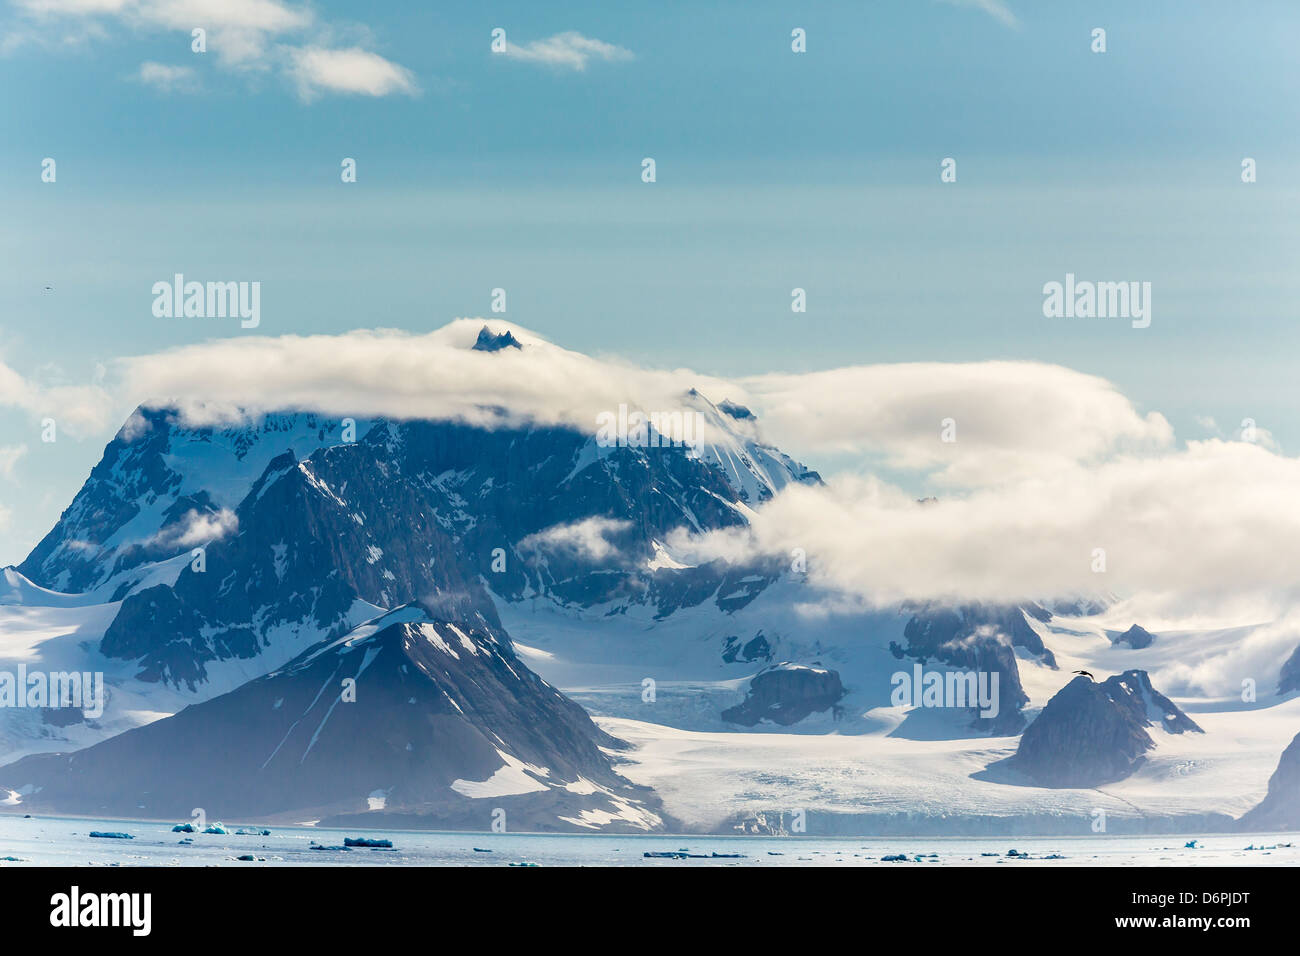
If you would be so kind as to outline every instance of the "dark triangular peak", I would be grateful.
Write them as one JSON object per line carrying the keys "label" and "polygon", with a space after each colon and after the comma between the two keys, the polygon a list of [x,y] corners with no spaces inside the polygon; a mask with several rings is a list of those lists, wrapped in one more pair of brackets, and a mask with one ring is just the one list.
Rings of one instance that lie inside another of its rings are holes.
{"label": "dark triangular peak", "polygon": [[1142,649],[1151,645],[1155,639],[1155,636],[1137,624],[1133,624],[1127,631],[1111,638],[1113,644],[1125,644],[1134,649]]}
{"label": "dark triangular peak", "polygon": [[472,349],[477,351],[494,352],[507,348],[522,349],[522,345],[509,330],[495,335],[486,325],[481,328],[476,341]]}
{"label": "dark triangular peak", "polygon": [[1158,725],[1168,733],[1199,732],[1203,730],[1166,697],[1155,690],[1146,671],[1130,670],[1099,683],[1087,676],[1077,676],[1053,697],[1023,734],[1013,764],[1040,786],[1078,788],[1093,787],[1123,779],[1133,773],[1143,762],[1145,753],[1156,745],[1146,729]]}

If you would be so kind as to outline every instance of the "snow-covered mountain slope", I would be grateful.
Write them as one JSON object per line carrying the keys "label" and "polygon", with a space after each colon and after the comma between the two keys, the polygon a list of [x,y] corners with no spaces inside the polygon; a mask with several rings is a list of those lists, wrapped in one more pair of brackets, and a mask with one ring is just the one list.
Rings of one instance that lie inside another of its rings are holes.
{"label": "snow-covered mountain slope", "polygon": [[354,818],[361,824],[489,829],[497,812],[515,829],[659,829],[653,794],[634,788],[614,772],[604,751],[620,743],[596,728],[584,712],[536,676],[515,657],[504,635],[477,621],[450,622],[428,608],[408,604],[337,638],[320,642],[283,667],[225,694],[70,755],[39,754],[0,768],[0,788],[17,794],[13,802],[27,810],[186,819],[196,804],[213,816],[243,819]]}
{"label": "snow-covered mountain slope", "polygon": [[[667,604],[681,595],[655,591],[646,567],[661,540],[676,528],[713,529],[744,523],[747,509],[793,481],[816,482],[817,476],[758,440],[752,417],[732,405],[722,412],[697,393],[687,399],[709,423],[707,439],[693,448],[602,446],[594,436],[559,427],[478,428],[451,422],[364,422],[355,426],[302,413],[271,414],[243,428],[190,428],[173,411],[140,409],[116,437],[61,520],[17,570],[38,589],[13,595],[24,602],[123,603],[99,650],[110,657],[140,660],[142,678],[199,691],[212,661],[256,658],[277,644],[300,649],[307,640],[342,633],[379,608],[414,600],[438,600],[494,624],[494,611],[478,579],[490,575],[495,591],[515,597],[538,595],[584,606],[618,597]],[[189,553],[198,558],[169,581],[151,577],[151,567]],[[665,577],[709,577],[709,569],[665,569]],[[54,599],[51,592],[82,595]]]}
{"label": "snow-covered mountain slope", "polygon": [[[702,816],[677,779],[681,765],[655,755],[692,739],[745,794],[741,806],[776,811],[796,798],[816,812],[911,813],[942,819],[946,800],[972,814],[1037,816],[1057,800],[1079,810],[1089,796],[1050,796],[1000,764],[1016,750],[1016,735],[1081,668],[1099,677],[1139,669],[1206,731],[1204,740],[1186,741],[1155,727],[1144,764],[1109,788],[1146,817],[1237,815],[1257,803],[1282,749],[1295,732],[1292,694],[1272,694],[1269,674],[1257,702],[1207,698],[1186,678],[1192,669],[1208,666],[1261,622],[1228,629],[1187,622],[1161,622],[1151,643],[1116,640],[1135,624],[1114,600],[858,609],[818,590],[782,560],[697,564],[674,549],[675,531],[739,528],[780,489],[820,478],[762,441],[754,418],[745,408],[692,393],[684,401],[704,418],[704,440],[690,448],[611,444],[574,428],[509,425],[487,428],[450,421],[361,422],[356,428],[298,413],[271,415],[240,429],[186,428],[171,412],[142,410],[118,436],[60,522],[24,563],[0,579],[0,671],[22,665],[104,672],[110,695],[102,717],[82,720],[36,708],[0,708],[0,764],[20,755],[83,747],[238,690],[397,606],[418,600],[442,620],[515,643],[519,659],[602,720],[621,721],[641,745],[631,759],[673,795],[665,811],[701,825],[718,825],[716,801]],[[927,701],[922,687],[932,678],[950,688],[963,673],[997,680],[993,707],[971,699]],[[800,742],[840,768],[844,791],[825,780],[806,791],[794,749]],[[855,759],[883,769],[870,807],[853,795]],[[715,746],[757,756],[753,779]],[[772,666],[799,679],[753,681]],[[929,797],[907,780],[934,786]]]}
{"label": "snow-covered mountain slope", "polygon": [[[1023,726],[1020,708],[1031,700],[1022,688],[1022,675],[1043,673],[1045,682],[1059,679],[1054,659],[1038,634],[1046,625],[1018,608],[968,607],[926,630],[917,625],[938,619],[937,611],[903,607],[867,610],[840,607],[797,574],[737,575],[750,581],[743,601],[735,601],[725,585],[663,614],[659,606],[622,601],[580,609],[543,600],[497,601],[497,610],[524,658],[595,713],[657,722],[689,730],[727,730],[722,712],[741,703],[753,677],[765,667],[784,662],[833,670],[846,691],[836,708],[813,713],[793,726],[794,731],[860,734],[886,731],[895,736],[930,738],[1000,736]],[[998,673],[999,714],[982,721],[975,706],[916,708],[895,706],[898,673],[912,679],[920,662],[924,673],[991,671]],[[654,701],[647,700],[642,685],[647,679],[655,681]],[[962,653],[941,652],[949,641]],[[765,722],[758,731],[785,729]],[[934,639],[923,644],[918,631]]]}
{"label": "snow-covered mountain slope", "polygon": [[[270,415],[240,428],[190,428],[171,411],[140,409],[119,433],[59,523],[18,569],[6,569],[0,584],[0,663],[104,672],[110,692],[105,712],[98,720],[68,720],[31,709],[0,709],[0,741],[8,756],[86,744],[221,693],[280,666],[317,640],[342,634],[383,610],[413,599],[436,603],[453,617],[498,626],[483,579],[504,593],[581,606],[613,595],[666,610],[692,598],[672,584],[656,589],[649,565],[661,540],[677,527],[719,528],[745,521],[746,501],[762,500],[791,481],[817,481],[816,476],[758,440],[752,418],[732,405],[722,412],[697,393],[687,398],[709,421],[709,439],[694,449],[600,446],[594,437],[566,428],[477,428],[450,422],[359,422],[355,427],[305,414]],[[702,580],[721,604],[743,602],[750,587],[742,570],[663,568],[665,578]],[[617,542],[620,559],[614,563],[547,534],[593,520]]]}
{"label": "snow-covered mountain slope", "polygon": [[28,579],[14,567],[0,568],[0,605],[23,605],[35,607],[66,608],[91,606],[100,603],[94,593],[76,594],[63,593],[36,585]]}
{"label": "snow-covered mountain slope", "polygon": [[[301,457],[323,446],[340,442],[342,423],[306,413],[264,416],[254,423],[228,428],[188,428],[171,409],[138,409],[104,450],[103,456],[59,521],[18,568],[27,579],[44,588],[67,593],[103,592],[101,600],[117,600],[133,581],[132,570],[209,543],[213,537],[231,530],[222,513],[236,508],[271,459],[290,450]],[[369,424],[360,421],[355,426],[358,437],[364,436]]]}
{"label": "snow-covered mountain slope", "polygon": [[[61,594],[37,588],[11,568],[5,571],[13,583],[4,601],[0,601],[0,674],[17,675],[19,666],[31,673],[51,674],[72,672],[102,674],[106,695],[102,715],[87,717],[79,710],[64,708],[57,714],[26,706],[0,706],[0,764],[30,753],[73,750],[91,745],[123,731],[166,717],[193,703],[229,691],[281,665],[304,648],[286,643],[271,649],[260,659],[231,659],[209,663],[206,682],[196,691],[162,682],[140,680],[137,660],[110,657],[101,650],[102,638],[119,613],[122,602],[90,603],[94,596]],[[149,566],[143,586],[175,580],[181,568],[188,567],[188,556]]]}
{"label": "snow-covered mountain slope", "polygon": [[[657,620],[653,606],[636,606],[613,616],[539,600],[497,604],[522,661],[588,708],[603,727],[634,745],[621,772],[638,783],[653,786],[665,802],[663,811],[692,828],[724,830],[795,809],[806,810],[813,832],[1084,832],[1097,809],[1107,810],[1112,831],[1224,825],[1259,802],[1300,717],[1296,696],[1266,697],[1253,704],[1172,694],[1206,733],[1174,736],[1152,727],[1154,747],[1144,765],[1128,779],[1093,790],[1049,790],[989,774],[988,769],[1014,753],[1018,739],[973,731],[966,712],[890,706],[891,675],[912,666],[889,652],[912,617],[900,609],[867,615],[808,613],[817,601],[806,584],[780,579],[743,607],[728,614],[707,601]],[[95,650],[117,606],[45,607],[0,606],[0,670],[23,659],[33,666],[107,668],[113,694],[106,717],[96,725],[45,726],[36,711],[0,709],[0,718],[33,720],[48,737],[35,740],[35,749],[68,750],[179,710],[202,695],[133,677],[135,662],[105,658]],[[1183,663],[1208,659],[1249,632],[1162,627],[1160,639],[1141,651],[1114,645],[1108,635],[1124,631],[1123,611],[1114,615],[1030,621],[1059,665],[1055,670],[1023,650],[1017,657],[1031,720],[1079,667],[1103,677],[1134,666],[1150,670],[1159,685]],[[842,715],[815,714],[786,729],[768,723],[741,732],[721,719],[721,711],[742,701],[750,680],[770,659],[821,661],[841,674],[847,692]],[[256,678],[263,659],[210,662],[207,688],[225,692]],[[655,680],[653,700],[644,700],[645,678]]]}
{"label": "snow-covered mountain slope", "polygon": [[718,470],[742,502],[755,507],[792,483],[817,483],[820,477],[776,448],[761,440],[756,416],[747,408],[728,401],[715,405],[697,391],[692,390],[683,404],[702,415],[705,435],[692,451],[705,464]]}

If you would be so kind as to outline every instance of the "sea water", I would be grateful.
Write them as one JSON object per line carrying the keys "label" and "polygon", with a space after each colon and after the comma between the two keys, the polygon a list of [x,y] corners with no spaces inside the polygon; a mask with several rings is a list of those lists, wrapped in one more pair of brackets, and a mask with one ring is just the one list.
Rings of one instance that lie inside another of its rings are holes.
{"label": "sea water", "polygon": [[[849,838],[670,835],[483,833],[431,831],[337,829],[243,823],[244,828],[270,829],[270,835],[235,835],[235,824],[226,823],[229,834],[174,833],[169,822],[0,815],[0,866],[304,866],[500,866],[529,863],[547,866],[1039,866],[1104,865],[1109,866],[1300,865],[1300,834],[1180,835],[972,838]],[[341,848],[348,837],[392,840],[393,849],[312,849],[313,845]],[[90,831],[127,832],[133,839],[91,838]],[[690,854],[676,858],[646,857],[646,853]],[[251,854],[255,861],[236,860]]]}

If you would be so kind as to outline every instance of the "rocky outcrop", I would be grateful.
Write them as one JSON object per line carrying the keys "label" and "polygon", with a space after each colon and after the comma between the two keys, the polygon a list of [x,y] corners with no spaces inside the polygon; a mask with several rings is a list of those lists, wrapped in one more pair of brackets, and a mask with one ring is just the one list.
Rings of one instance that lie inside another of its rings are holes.
{"label": "rocky outcrop", "polygon": [[1125,644],[1134,649],[1142,649],[1151,645],[1156,637],[1138,625],[1134,624],[1127,631],[1111,638],[1113,644]]}
{"label": "rocky outcrop", "polygon": [[1028,621],[1027,615],[1041,621],[1049,620],[1052,614],[1035,604],[1004,606],[973,604],[951,607],[930,605],[917,609],[904,628],[906,647],[891,643],[891,649],[897,658],[910,657],[923,663],[933,659],[954,668],[998,675],[1001,703],[998,716],[993,718],[973,717],[974,726],[993,733],[1015,734],[1025,725],[1021,710],[1030,701],[1021,684],[1015,649],[1019,647],[1036,656],[1048,667],[1056,667],[1055,658]]}
{"label": "rocky outcrop", "polygon": [[750,663],[760,660],[766,662],[771,660],[773,651],[772,644],[760,630],[754,637],[744,642],[737,636],[730,636],[726,638],[722,656],[723,661],[727,663],[733,663],[737,662]]}
{"label": "rocky outcrop", "polygon": [[522,344],[515,338],[510,330],[497,334],[492,333],[488,327],[484,326],[479,332],[475,343],[471,348],[476,351],[495,352],[507,348],[522,349]]}
{"label": "rocky outcrop", "polygon": [[784,662],[764,669],[751,680],[745,701],[722,712],[722,720],[744,726],[754,726],[764,719],[787,727],[815,713],[831,709],[845,694],[838,672],[826,668]]}
{"label": "rocky outcrop", "polygon": [[1098,683],[1080,675],[1058,692],[1023,733],[1011,765],[1039,785],[1053,787],[1093,787],[1125,778],[1136,770],[1155,743],[1146,730],[1154,725],[1169,733],[1202,732],[1178,707],[1154,689],[1145,671],[1131,670]]}

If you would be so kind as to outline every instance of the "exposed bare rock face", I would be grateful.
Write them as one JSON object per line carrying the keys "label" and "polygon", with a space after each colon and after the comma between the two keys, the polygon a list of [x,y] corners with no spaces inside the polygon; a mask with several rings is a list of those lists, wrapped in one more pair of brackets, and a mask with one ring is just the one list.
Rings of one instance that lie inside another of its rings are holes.
{"label": "exposed bare rock face", "polygon": [[1300,735],[1297,735],[1282,754],[1277,768],[1270,779],[1266,796],[1262,802],[1242,817],[1238,824],[1244,830],[1300,830]]}
{"label": "exposed bare rock face", "polygon": [[815,713],[831,709],[845,694],[838,672],[825,668],[784,662],[761,670],[751,681],[746,698],[743,702],[722,712],[723,720],[745,726],[754,726],[764,719],[787,727]]}
{"label": "exposed bare rock face", "polygon": [[1145,754],[1156,745],[1147,728],[1159,725],[1166,733],[1204,732],[1167,698],[1153,688],[1146,671],[1131,670],[1098,683],[1079,675],[1056,694],[1023,734],[1012,765],[1041,786],[1071,788],[1092,787],[1126,778],[1142,764]]}

